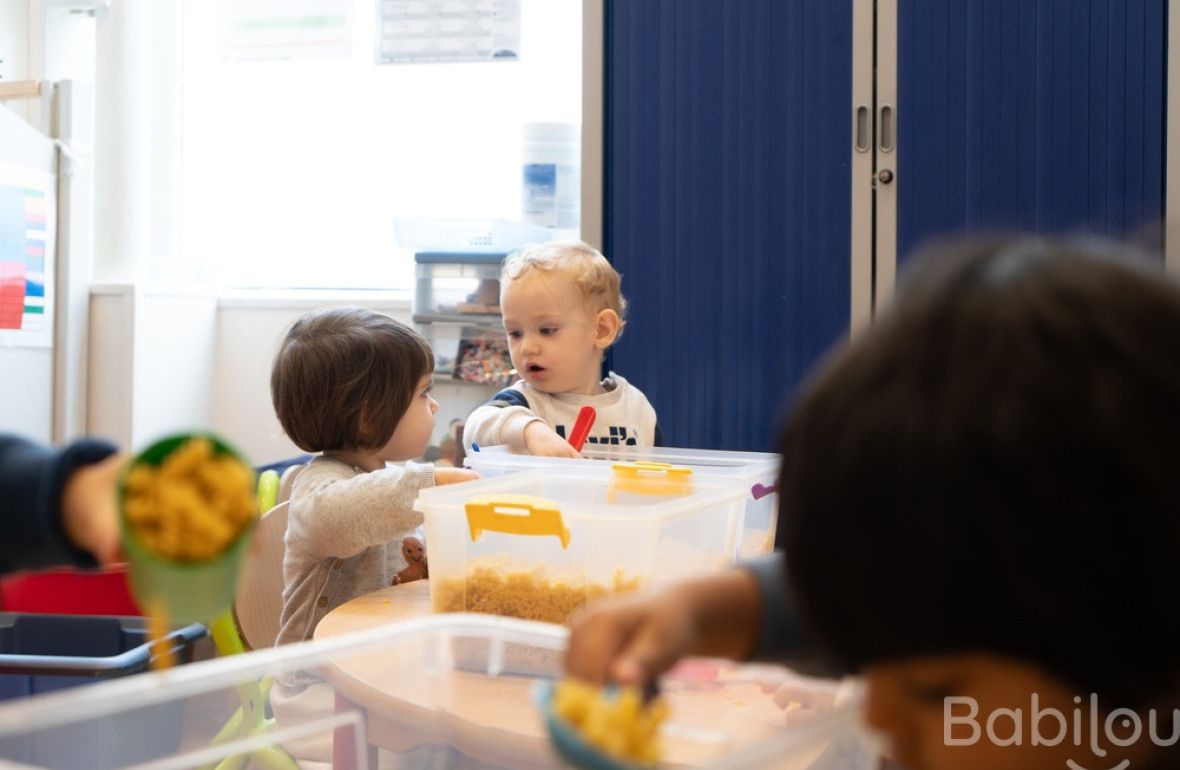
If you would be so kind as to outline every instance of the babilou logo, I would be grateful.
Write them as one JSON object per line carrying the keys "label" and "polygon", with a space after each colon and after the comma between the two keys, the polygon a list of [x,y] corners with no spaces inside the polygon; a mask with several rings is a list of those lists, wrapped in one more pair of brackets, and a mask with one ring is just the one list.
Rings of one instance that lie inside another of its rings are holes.
{"label": "babilou logo", "polygon": [[[971,746],[985,740],[996,746],[1074,746],[1089,756],[1101,759],[1109,756],[1111,748],[1128,748],[1146,741],[1157,747],[1174,746],[1180,739],[1180,708],[1160,713],[1151,708],[1145,714],[1125,708],[1117,708],[1105,713],[1100,708],[1098,696],[1092,693],[1087,701],[1078,696],[1073,697],[1074,707],[1068,713],[1054,707],[1042,707],[1037,693],[1032,693],[1027,713],[1023,708],[997,708],[981,718],[979,704],[973,697],[945,696],[943,710],[944,744],[948,746]],[[1127,770],[1132,762],[1125,758],[1114,764],[1097,767],[1084,765],[1071,758],[1064,761],[1068,770]]]}

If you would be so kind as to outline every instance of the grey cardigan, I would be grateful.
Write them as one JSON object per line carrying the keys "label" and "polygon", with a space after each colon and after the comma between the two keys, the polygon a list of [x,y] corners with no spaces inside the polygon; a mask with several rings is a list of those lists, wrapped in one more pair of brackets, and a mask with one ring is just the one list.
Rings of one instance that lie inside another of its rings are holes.
{"label": "grey cardigan", "polygon": [[323,456],[314,458],[295,480],[291,495],[288,526],[285,537],[283,606],[277,645],[311,638],[317,624],[330,610],[358,596],[390,585],[395,574],[406,565],[401,553],[401,539],[423,522],[423,516],[412,509],[419,490],[434,485],[434,466],[406,463],[404,468],[393,466],[367,473],[345,463]]}

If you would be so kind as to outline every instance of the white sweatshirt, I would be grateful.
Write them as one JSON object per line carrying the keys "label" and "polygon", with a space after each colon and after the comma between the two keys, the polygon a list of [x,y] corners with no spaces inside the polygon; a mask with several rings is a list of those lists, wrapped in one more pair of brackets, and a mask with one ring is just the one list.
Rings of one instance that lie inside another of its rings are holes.
{"label": "white sweatshirt", "polygon": [[612,371],[601,383],[606,392],[595,395],[568,393],[549,394],[538,390],[522,380],[499,392],[469,415],[465,423],[463,441],[468,450],[473,443],[483,446],[506,445],[516,451],[524,451],[524,429],[533,420],[542,420],[563,437],[568,437],[581,407],[588,405],[595,407],[596,418],[585,445],[650,447],[660,445],[660,436],[655,411],[642,392]]}

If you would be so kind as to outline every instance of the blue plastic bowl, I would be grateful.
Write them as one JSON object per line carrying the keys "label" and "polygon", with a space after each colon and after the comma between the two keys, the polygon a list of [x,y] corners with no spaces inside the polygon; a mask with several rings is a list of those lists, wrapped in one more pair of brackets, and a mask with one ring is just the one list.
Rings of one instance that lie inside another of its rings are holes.
{"label": "blue plastic bowl", "polygon": [[549,736],[559,754],[575,767],[584,770],[651,770],[650,767],[618,759],[603,752],[586,741],[575,727],[571,725],[554,710],[553,701],[555,682],[543,681],[535,684],[532,690],[533,700],[543,715]]}

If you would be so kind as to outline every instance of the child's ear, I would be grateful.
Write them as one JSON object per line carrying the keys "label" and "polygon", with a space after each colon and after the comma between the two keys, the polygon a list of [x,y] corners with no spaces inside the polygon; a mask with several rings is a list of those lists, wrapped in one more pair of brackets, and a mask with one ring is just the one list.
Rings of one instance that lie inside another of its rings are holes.
{"label": "child's ear", "polygon": [[617,338],[620,328],[620,319],[618,313],[612,309],[607,308],[599,311],[595,317],[595,341],[596,347],[603,350],[609,347]]}

